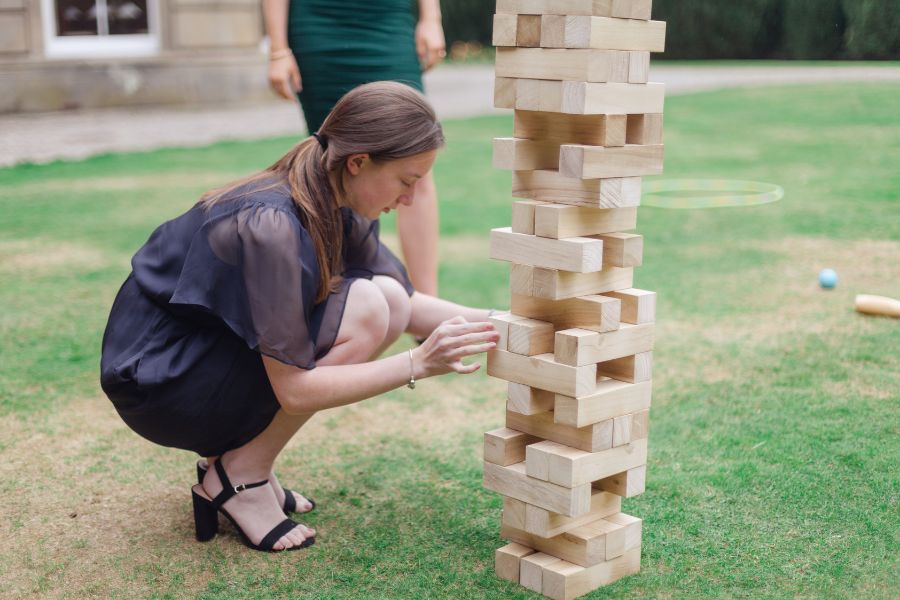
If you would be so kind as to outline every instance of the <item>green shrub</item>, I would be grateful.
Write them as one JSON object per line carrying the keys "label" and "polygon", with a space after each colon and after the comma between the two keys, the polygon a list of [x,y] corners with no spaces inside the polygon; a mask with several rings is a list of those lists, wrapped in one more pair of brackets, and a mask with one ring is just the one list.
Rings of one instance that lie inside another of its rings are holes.
{"label": "green shrub", "polygon": [[900,4],[897,0],[844,0],[843,8],[847,16],[847,25],[844,43],[845,57],[855,59],[897,59],[900,55]]}
{"label": "green shrub", "polygon": [[[653,0],[653,19],[667,21],[666,51],[660,58],[684,59],[765,58],[806,59],[900,59],[900,0],[741,0],[733,3],[720,0]],[[495,7],[495,0],[441,0],[447,45],[457,41],[476,41],[488,46],[491,41],[492,17]]]}
{"label": "green shrub", "polygon": [[783,31],[779,57],[794,59],[827,59],[839,57],[842,53],[846,22],[846,16],[840,0],[784,0]]}

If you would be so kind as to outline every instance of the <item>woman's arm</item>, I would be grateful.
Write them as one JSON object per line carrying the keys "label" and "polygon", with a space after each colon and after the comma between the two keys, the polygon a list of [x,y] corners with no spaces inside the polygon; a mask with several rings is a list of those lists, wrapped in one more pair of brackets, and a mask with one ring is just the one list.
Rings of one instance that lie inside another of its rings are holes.
{"label": "woman's arm", "polygon": [[472,373],[480,368],[480,363],[462,364],[462,358],[494,349],[499,336],[492,324],[485,322],[469,323],[458,317],[440,324],[426,342],[413,350],[375,361],[354,365],[321,366],[307,370],[288,365],[264,355],[263,360],[273,390],[283,409],[290,414],[302,414],[357,402],[397,388],[408,383],[412,374],[416,380],[451,372],[465,374]]}
{"label": "woman's arm", "polygon": [[288,44],[287,31],[289,0],[263,0],[263,8],[265,27],[270,44],[269,69],[269,85],[277,94],[286,99],[295,100],[295,94],[302,89],[302,84],[298,65]]}
{"label": "woman's arm", "polygon": [[419,0],[419,18],[415,32],[416,51],[423,71],[427,71],[438,63],[446,54],[446,46],[441,21],[441,16],[439,0]]}
{"label": "woman's arm", "polygon": [[456,317],[461,317],[470,322],[483,322],[488,321],[489,310],[469,307],[458,304],[416,291],[410,299],[411,309],[411,315],[409,324],[407,328],[407,332],[419,338],[429,337],[435,329],[443,322]]}

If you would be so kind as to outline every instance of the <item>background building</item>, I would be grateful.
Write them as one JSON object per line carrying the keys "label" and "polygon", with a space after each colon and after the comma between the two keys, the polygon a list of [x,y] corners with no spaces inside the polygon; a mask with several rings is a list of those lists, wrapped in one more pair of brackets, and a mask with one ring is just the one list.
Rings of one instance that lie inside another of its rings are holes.
{"label": "background building", "polygon": [[0,113],[42,111],[117,106],[245,102],[272,98],[266,83],[263,25],[259,0],[0,0]]}

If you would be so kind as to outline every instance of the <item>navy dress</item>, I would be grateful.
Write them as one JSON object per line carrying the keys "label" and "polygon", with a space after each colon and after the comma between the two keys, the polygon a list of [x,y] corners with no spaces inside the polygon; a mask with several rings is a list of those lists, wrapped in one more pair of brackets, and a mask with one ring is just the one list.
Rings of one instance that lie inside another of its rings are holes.
{"label": "navy dress", "polygon": [[343,208],[345,276],[339,290],[315,304],[320,275],[312,241],[285,186],[262,191],[242,189],[208,209],[198,204],[182,215],[160,226],[132,259],[132,270],[116,297],[103,338],[100,384],[125,422],[141,436],[162,445],[191,450],[203,456],[215,456],[249,442],[270,423],[279,407],[262,363],[263,354],[293,366],[311,370],[334,344],[352,279],[384,275],[397,279],[411,296],[413,289],[402,264],[378,239],[378,224]]}

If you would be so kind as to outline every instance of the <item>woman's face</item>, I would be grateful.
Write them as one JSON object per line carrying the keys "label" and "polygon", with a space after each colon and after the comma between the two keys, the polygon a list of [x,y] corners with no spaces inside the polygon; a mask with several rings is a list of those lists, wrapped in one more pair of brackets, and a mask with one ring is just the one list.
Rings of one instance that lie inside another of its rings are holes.
{"label": "woman's face", "polygon": [[430,171],[436,156],[436,149],[402,159],[380,162],[373,162],[368,154],[353,155],[348,158],[344,175],[344,188],[347,194],[346,201],[353,211],[369,219],[376,219],[383,213],[387,213],[402,204],[407,206],[413,203],[418,182]]}

